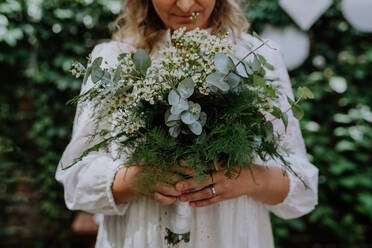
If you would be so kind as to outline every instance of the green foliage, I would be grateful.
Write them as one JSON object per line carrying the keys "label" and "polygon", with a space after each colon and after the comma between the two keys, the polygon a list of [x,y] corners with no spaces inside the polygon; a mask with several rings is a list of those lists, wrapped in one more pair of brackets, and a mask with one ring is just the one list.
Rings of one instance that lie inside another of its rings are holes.
{"label": "green foliage", "polygon": [[[309,87],[314,93],[315,99],[309,102],[299,103],[306,113],[301,123],[310,160],[320,169],[319,186],[319,204],[313,212],[307,216],[297,220],[285,221],[273,216],[273,228],[278,247],[370,247],[372,241],[371,216],[372,210],[371,206],[372,172],[370,165],[372,159],[371,152],[372,93],[370,83],[372,76],[372,35],[360,32],[351,27],[346,21],[341,11],[340,0],[336,0],[331,7],[315,24],[308,33],[312,41],[310,56],[302,67],[290,73],[293,87]],[[294,24],[290,17],[279,7],[278,1],[272,0],[250,0],[250,5],[246,10],[247,15],[253,22],[253,29],[261,31],[265,23],[270,23],[277,27],[283,27]],[[346,83],[347,90],[340,93],[335,90],[334,82],[341,79]],[[319,66],[314,66],[313,59],[317,56],[323,56],[326,64]],[[305,93],[300,91],[297,97]]]}
{"label": "green foliage", "polygon": [[[0,68],[2,79],[0,86],[0,211],[0,247],[72,247],[70,230],[72,215],[65,207],[62,188],[54,179],[55,169],[62,152],[69,140],[75,107],[64,104],[78,93],[82,81],[72,78],[69,71],[72,60],[84,61],[95,44],[110,37],[108,26],[118,12],[117,1],[101,0],[86,1],[56,0],[39,1],[25,0],[2,0],[0,4],[0,16],[5,16],[9,21],[0,37]],[[301,123],[310,159],[320,169],[319,188],[319,204],[314,212],[303,218],[287,221],[273,217],[273,229],[278,247],[370,247],[372,242],[371,222],[372,218],[371,202],[372,196],[372,169],[370,165],[372,141],[372,93],[370,84],[372,76],[372,38],[370,34],[362,33],[352,28],[345,20],[340,9],[340,0],[335,0],[333,5],[309,31],[312,42],[310,57],[300,69],[291,72],[292,85],[310,87],[316,96],[313,101],[299,103],[306,113]],[[246,12],[255,30],[261,31],[266,22],[281,28],[294,23],[279,6],[277,0],[251,0]],[[345,79],[347,90],[341,93],[335,92],[334,81]],[[326,61],[325,65],[317,67],[312,64],[314,56],[322,55]],[[20,212],[22,207],[30,211]],[[31,209],[38,209],[33,215]]]}

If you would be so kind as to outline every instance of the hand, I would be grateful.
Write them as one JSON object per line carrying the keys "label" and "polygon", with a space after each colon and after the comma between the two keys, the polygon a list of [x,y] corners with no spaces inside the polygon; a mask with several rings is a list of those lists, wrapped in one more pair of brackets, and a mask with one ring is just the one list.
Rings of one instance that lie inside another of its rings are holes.
{"label": "hand", "polygon": [[[180,201],[189,201],[191,206],[198,207],[202,207],[214,204],[226,200],[235,198],[244,195],[248,195],[254,199],[270,205],[274,205],[283,201],[286,197],[289,191],[289,180],[280,167],[274,166],[266,167],[258,165],[251,165],[252,172],[248,169],[242,168],[240,175],[230,179],[225,176],[223,170],[213,172],[212,176],[197,184],[194,178],[176,183],[176,189],[183,193],[180,197]],[[213,183],[216,191],[216,195],[214,198],[210,187]],[[196,175],[191,169],[187,169],[190,175]],[[186,192],[201,187],[202,189],[191,192]],[[253,180],[252,174],[255,176]]]}
{"label": "hand", "polygon": [[[134,183],[137,178],[138,174],[142,171],[142,166],[138,165],[131,165],[133,166],[124,167],[120,169],[116,174],[111,188],[114,199],[116,204],[124,204],[134,200],[137,191],[130,186]],[[179,178],[174,176],[174,179],[171,183],[171,185],[156,185],[151,195],[152,198],[161,204],[168,205],[173,203],[181,193],[175,189],[174,184],[178,182]]]}
{"label": "hand", "polygon": [[[180,197],[180,201],[190,201],[190,206],[197,207],[202,207],[210,205],[226,200],[238,197],[242,195],[248,194],[249,190],[249,185],[253,183],[249,169],[242,169],[239,177],[230,179],[225,176],[225,172],[222,170],[214,172],[203,181],[197,184],[195,179],[190,179],[179,182],[176,185],[176,189],[183,193]],[[213,185],[216,191],[216,195],[214,198],[210,186]],[[190,169],[186,169],[190,175],[195,175]],[[187,191],[191,191],[197,188],[203,188],[192,192],[185,192]]]}

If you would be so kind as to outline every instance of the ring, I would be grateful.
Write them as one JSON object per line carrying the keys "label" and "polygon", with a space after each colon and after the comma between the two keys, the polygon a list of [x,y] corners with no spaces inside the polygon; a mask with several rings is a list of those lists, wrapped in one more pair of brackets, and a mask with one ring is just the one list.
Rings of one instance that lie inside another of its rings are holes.
{"label": "ring", "polygon": [[213,183],[210,187],[211,188],[212,194],[213,196],[211,197],[215,197],[216,195],[216,191]]}

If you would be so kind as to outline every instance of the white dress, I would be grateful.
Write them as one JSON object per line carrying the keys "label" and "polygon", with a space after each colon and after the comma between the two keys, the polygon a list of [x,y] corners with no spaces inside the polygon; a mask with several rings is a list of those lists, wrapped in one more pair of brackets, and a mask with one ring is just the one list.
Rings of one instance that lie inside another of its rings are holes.
{"label": "white dress", "polygon": [[[92,131],[93,125],[90,115],[92,109],[88,106],[78,106],[74,122],[72,138],[64,152],[56,172],[56,179],[63,184],[65,201],[68,209],[73,210],[79,210],[103,215],[103,220],[100,225],[96,243],[96,248],[158,248],[167,247],[165,227],[169,226],[169,216],[172,206],[164,206],[149,198],[142,197],[127,204],[116,205],[114,201],[111,187],[116,171],[125,164],[125,157],[120,159],[114,159],[115,154],[109,154],[102,151],[91,153],[73,167],[66,170],[61,170],[92,145],[87,144],[87,136]],[[273,237],[269,215],[269,211],[284,219],[296,218],[306,214],[313,210],[317,202],[318,169],[308,161],[305,148],[298,121],[289,112],[289,125],[282,142],[293,152],[287,159],[291,163],[294,170],[299,174],[310,188],[306,189],[301,181],[289,173],[290,185],[289,193],[283,202],[273,206],[267,205],[257,201],[246,195],[209,206],[200,208],[192,208],[191,235],[189,243],[181,243],[178,247],[203,248],[209,247],[218,248],[269,248],[274,247]],[[275,71],[267,71],[267,77],[277,78],[276,83],[281,85],[282,93],[294,99],[289,78],[283,60],[281,52],[265,46],[258,51],[275,67]],[[92,53],[92,59],[102,56],[109,66],[114,66],[117,62],[117,57],[119,53],[135,51],[129,39],[123,42],[110,41],[96,46]],[[261,43],[257,39],[247,34],[243,34],[243,40],[256,48]],[[279,166],[280,162],[271,160],[263,162],[258,159],[255,164],[270,166]],[[169,30],[160,42],[155,47],[156,52],[169,41]],[[281,121],[274,121],[274,129],[280,133],[284,133],[284,127]],[[280,101],[280,106],[283,110],[289,108],[284,96]],[[242,47],[237,47],[236,54],[243,55],[248,52]],[[81,86],[83,92],[93,85],[89,80],[86,85]],[[277,45],[270,41],[271,46]],[[154,57],[158,56],[155,51]]]}

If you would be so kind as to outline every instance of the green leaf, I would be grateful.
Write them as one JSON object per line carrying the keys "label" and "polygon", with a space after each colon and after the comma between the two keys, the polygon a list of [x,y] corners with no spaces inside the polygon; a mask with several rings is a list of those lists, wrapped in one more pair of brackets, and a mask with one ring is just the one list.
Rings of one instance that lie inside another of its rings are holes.
{"label": "green leaf", "polygon": [[285,127],[285,132],[287,130],[288,124],[288,116],[286,112],[282,112],[282,120]]}
{"label": "green leaf", "polygon": [[224,81],[224,77],[225,75],[219,72],[215,72],[209,75],[208,76],[206,80],[207,82],[223,91],[228,91],[230,88],[229,84],[228,84]]}
{"label": "green leaf", "polygon": [[232,60],[229,56],[226,55],[221,53],[217,53],[215,56],[215,66],[218,71],[224,74],[230,73],[229,72],[234,66],[234,64]]}
{"label": "green leaf", "polygon": [[143,49],[138,49],[133,55],[133,59],[137,70],[141,72],[141,73],[145,73],[147,69],[151,64],[151,59],[147,51]]}
{"label": "green leaf", "polygon": [[273,111],[270,113],[277,118],[281,118],[282,117],[282,113],[281,109],[275,106],[273,106]]}
{"label": "green leaf", "polygon": [[252,33],[254,37],[255,37],[259,40],[263,42],[264,42],[262,38],[254,31]]}
{"label": "green leaf", "polygon": [[123,59],[127,56],[131,54],[129,53],[122,53],[118,56],[118,60],[122,60]]}
{"label": "green leaf", "polygon": [[266,122],[264,126],[265,138],[266,141],[271,140],[274,136],[274,131],[273,124],[269,121],[267,122]]}
{"label": "green leaf", "polygon": [[256,74],[254,74],[253,77],[253,84],[260,87],[264,87],[266,86],[265,79],[262,77]]}
{"label": "green leaf", "polygon": [[298,90],[299,95],[303,97],[305,99],[314,99],[314,95],[313,93],[309,88],[305,87],[299,87]]}
{"label": "green leaf", "polygon": [[295,105],[295,103],[291,98],[287,97],[287,100],[291,106]]}
{"label": "green leaf", "polygon": [[301,120],[303,118],[304,114],[304,110],[297,104],[295,105],[293,105],[292,110],[293,114],[296,119]]}
{"label": "green leaf", "polygon": [[266,59],[266,58],[259,54],[257,54],[259,61],[268,69],[272,71],[274,70],[274,66],[268,63]]}
{"label": "green leaf", "polygon": [[295,118],[299,120],[301,120],[303,118],[304,114],[304,112],[302,108],[291,99],[288,96],[287,99],[291,106],[292,112]]}

